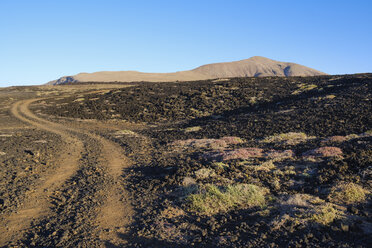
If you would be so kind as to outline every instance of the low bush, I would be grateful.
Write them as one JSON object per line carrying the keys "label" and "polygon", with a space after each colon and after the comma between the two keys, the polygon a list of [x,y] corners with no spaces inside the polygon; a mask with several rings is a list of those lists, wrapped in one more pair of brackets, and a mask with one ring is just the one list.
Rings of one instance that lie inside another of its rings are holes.
{"label": "low bush", "polygon": [[196,132],[200,131],[202,128],[199,126],[192,126],[194,127],[189,127],[184,129],[184,131],[185,133]]}
{"label": "low bush", "polygon": [[203,169],[200,169],[194,172],[196,178],[199,179],[206,179],[211,177],[215,177],[216,175],[216,173],[211,169],[205,168],[201,168]]}
{"label": "low bush", "polygon": [[215,150],[219,150],[224,149],[231,145],[233,145],[240,144],[244,142],[244,140],[238,137],[235,137],[229,136],[227,137],[223,137],[219,139],[197,139],[177,140],[170,144],[173,146],[183,148],[183,149],[192,147],[193,148],[202,148]]}
{"label": "low bush", "polygon": [[292,150],[279,151],[275,150],[271,150],[265,153],[265,157],[272,159],[276,161],[281,161],[287,159],[292,158],[296,155],[295,154]]}
{"label": "low bush", "polygon": [[274,165],[273,160],[269,160],[265,162],[264,162],[258,166],[254,166],[255,170],[260,171],[264,171],[268,172],[276,168],[275,163]]}
{"label": "low bush", "polygon": [[335,143],[343,143],[341,142],[347,141],[347,137],[345,136],[333,136],[326,138],[322,140],[322,144]]}
{"label": "low bush", "polygon": [[332,206],[333,205],[328,203],[320,208],[317,212],[311,216],[311,220],[312,220],[320,224],[327,225],[333,222],[338,216],[338,211]]}
{"label": "low bush", "polygon": [[340,183],[331,188],[330,194],[328,196],[328,200],[332,202],[344,204],[352,204],[359,203],[365,201],[368,191],[356,184],[352,183]]}
{"label": "low bush", "polygon": [[212,215],[221,212],[225,212],[235,207],[242,208],[247,208],[257,206],[264,206],[266,202],[265,196],[268,192],[268,190],[264,188],[249,184],[245,184],[229,185],[227,187],[221,188],[210,184],[205,186],[196,194],[191,194],[187,199],[187,204],[190,211],[198,212],[202,214],[208,215]]}
{"label": "low bush", "polygon": [[304,142],[309,139],[313,138],[314,137],[309,137],[304,133],[291,132],[287,133],[284,133],[278,134],[271,136],[267,137],[260,142],[265,143],[281,143],[287,145],[295,145]]}
{"label": "low bush", "polygon": [[240,148],[238,149],[221,151],[219,152],[215,152],[205,153],[204,156],[205,159],[209,160],[224,161],[236,159],[242,159],[259,158],[263,156],[263,149],[259,148]]}
{"label": "low bush", "polygon": [[342,157],[343,152],[342,151],[340,148],[336,147],[320,147],[303,153],[303,156],[308,157]]}

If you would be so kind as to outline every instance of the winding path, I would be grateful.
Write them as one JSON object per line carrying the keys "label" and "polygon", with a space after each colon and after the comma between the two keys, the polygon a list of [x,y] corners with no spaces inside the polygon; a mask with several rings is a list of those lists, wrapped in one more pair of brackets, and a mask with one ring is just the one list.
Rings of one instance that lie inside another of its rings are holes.
{"label": "winding path", "polygon": [[[130,223],[133,212],[129,197],[121,183],[122,178],[123,169],[130,166],[130,161],[123,155],[119,146],[101,137],[86,130],[82,130],[64,125],[40,118],[31,112],[29,108],[30,105],[43,99],[39,98],[37,99],[30,99],[17,102],[12,106],[11,111],[12,115],[23,122],[42,130],[59,135],[65,144],[64,149],[59,156],[57,167],[46,175],[46,180],[42,182],[35,188],[29,191],[22,206],[16,211],[0,220],[0,247],[5,246],[12,241],[21,239],[33,220],[41,219],[51,214],[51,200],[49,197],[77,172],[81,166],[90,166],[79,163],[83,152],[87,152],[84,148],[84,142],[88,142],[81,137],[85,135],[94,140],[100,148],[100,154],[98,162],[107,167],[112,184],[107,190],[106,202],[97,210],[96,230],[102,241],[117,245],[125,245],[125,241],[119,238],[117,232],[122,232]],[[112,230],[109,232],[103,232],[108,229]]]}

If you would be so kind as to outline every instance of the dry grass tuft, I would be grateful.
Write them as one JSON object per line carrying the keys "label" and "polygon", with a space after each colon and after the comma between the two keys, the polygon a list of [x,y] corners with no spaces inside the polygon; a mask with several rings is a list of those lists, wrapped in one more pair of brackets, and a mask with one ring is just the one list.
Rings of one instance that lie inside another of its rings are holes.
{"label": "dry grass tuft", "polygon": [[254,166],[255,170],[258,171],[263,171],[268,172],[276,168],[275,163],[274,165],[273,160],[269,160],[265,162],[264,161],[261,165],[257,166]]}
{"label": "dry grass tuft", "polygon": [[341,143],[348,140],[346,136],[333,136],[326,138],[322,140],[322,144],[335,143]]}
{"label": "dry grass tuft", "polygon": [[265,153],[265,157],[266,157],[273,160],[278,162],[279,161],[284,161],[282,160],[293,158],[295,155],[294,151],[290,150],[279,151],[277,150],[271,150]]}
{"label": "dry grass tuft", "polygon": [[203,189],[199,191],[199,193],[190,195],[187,199],[189,210],[201,213],[207,215],[212,215],[221,212],[225,212],[235,207],[244,208],[252,207],[257,206],[264,206],[266,202],[265,196],[268,192],[268,190],[254,185],[248,184],[244,184],[230,185],[221,189],[221,188],[210,184],[203,187]]}
{"label": "dry grass tuft", "polygon": [[290,133],[284,133],[271,136],[267,137],[260,142],[265,143],[280,143],[288,145],[296,145],[300,143],[305,142],[306,140],[314,138],[315,137],[309,137],[304,133],[292,132],[288,132]]}
{"label": "dry grass tuft", "polygon": [[313,89],[317,88],[317,85],[312,84],[308,84],[300,83],[302,84],[298,84],[298,89],[291,93],[294,95],[297,95],[307,91],[313,90]]}
{"label": "dry grass tuft", "polygon": [[199,179],[206,179],[211,177],[215,177],[216,175],[215,171],[211,169],[207,168],[204,168],[200,169],[194,172],[196,178]]}
{"label": "dry grass tuft", "polygon": [[348,204],[352,204],[359,203],[365,201],[366,198],[369,192],[365,189],[358,185],[353,183],[340,183],[332,187],[330,194],[328,196],[328,200],[335,203]]}
{"label": "dry grass tuft", "polygon": [[189,127],[184,129],[184,131],[185,133],[196,132],[200,131],[202,128],[199,126],[192,126],[194,127]]}
{"label": "dry grass tuft", "polygon": [[333,204],[327,203],[319,209],[316,213],[312,215],[310,219],[320,224],[327,225],[333,222],[338,216],[340,212],[331,205]]}
{"label": "dry grass tuft", "polygon": [[221,151],[219,152],[212,152],[204,154],[204,158],[208,159],[209,160],[224,161],[236,159],[242,159],[259,158],[263,156],[263,149],[259,148],[240,148],[238,149]]}
{"label": "dry grass tuft", "polygon": [[138,134],[130,130],[119,130],[115,132],[114,135],[119,136],[125,135],[132,136],[138,136]]}

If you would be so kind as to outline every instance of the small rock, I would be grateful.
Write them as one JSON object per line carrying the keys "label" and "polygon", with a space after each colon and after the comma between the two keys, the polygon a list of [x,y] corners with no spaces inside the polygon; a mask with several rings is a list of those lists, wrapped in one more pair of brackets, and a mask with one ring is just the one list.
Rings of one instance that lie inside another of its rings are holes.
{"label": "small rock", "polygon": [[7,154],[4,152],[0,152],[0,156],[3,156]]}
{"label": "small rock", "polygon": [[32,156],[34,156],[35,155],[33,151],[29,150],[24,150],[24,152]]}

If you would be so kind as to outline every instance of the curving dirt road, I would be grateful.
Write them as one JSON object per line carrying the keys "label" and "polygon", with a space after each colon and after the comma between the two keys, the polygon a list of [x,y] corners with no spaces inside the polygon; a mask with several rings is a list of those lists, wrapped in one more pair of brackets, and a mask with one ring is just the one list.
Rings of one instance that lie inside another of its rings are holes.
{"label": "curving dirt road", "polygon": [[[67,189],[68,185],[75,184],[74,179],[79,177],[79,173],[94,166],[88,161],[95,161],[97,168],[103,168],[107,173],[101,173],[99,182],[107,182],[95,187],[100,194],[89,196],[95,202],[103,198],[103,203],[92,205],[92,211],[94,220],[81,221],[82,225],[91,225],[83,230],[90,230],[90,235],[94,235],[98,240],[94,244],[109,244],[121,246],[126,244],[124,239],[118,237],[120,232],[124,234],[130,223],[133,212],[129,196],[124,188],[123,170],[131,165],[130,161],[122,154],[120,147],[101,137],[86,130],[82,130],[43,119],[30,112],[29,106],[42,99],[38,98],[16,102],[11,109],[12,115],[23,122],[42,130],[54,133],[60,136],[64,143],[64,149],[58,157],[57,167],[45,176],[46,180],[40,182],[37,187],[29,191],[21,208],[0,219],[0,247],[12,244],[29,244],[30,228],[35,223],[51,222],[55,223],[62,222],[61,216],[53,211],[57,208],[53,208],[53,198],[64,190],[73,194],[73,190]],[[63,206],[67,209],[78,208],[67,203]],[[83,179],[90,183],[89,175]],[[72,200],[76,195],[71,195]],[[93,159],[89,159],[92,155]]]}

